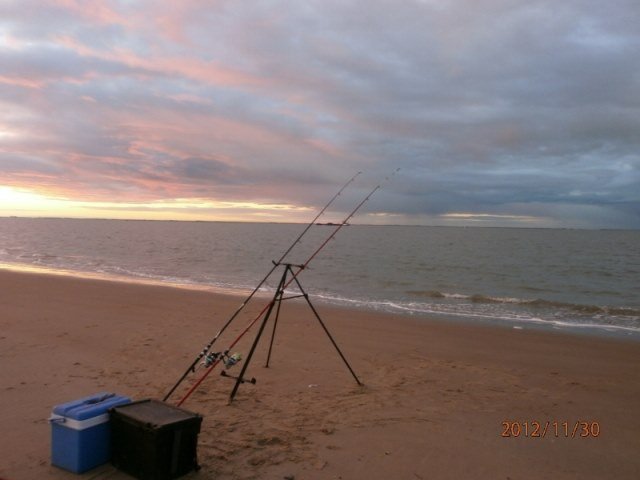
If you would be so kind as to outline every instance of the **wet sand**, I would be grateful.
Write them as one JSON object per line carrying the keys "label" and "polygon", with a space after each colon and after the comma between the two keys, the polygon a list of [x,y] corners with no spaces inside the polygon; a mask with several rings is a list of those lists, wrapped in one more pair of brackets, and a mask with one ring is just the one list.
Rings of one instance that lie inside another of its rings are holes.
{"label": "wet sand", "polygon": [[[491,326],[480,326],[327,307],[313,302],[364,386],[357,385],[306,305],[297,299],[283,304],[270,369],[263,368],[270,332],[269,326],[245,376],[257,378],[257,385],[242,385],[233,404],[226,405],[233,383],[214,372],[183,406],[204,416],[199,442],[200,471],[183,478],[204,479],[439,479],[640,478],[640,368],[640,342]],[[105,390],[139,399],[162,398],[194,358],[243,300],[239,297],[174,288],[5,271],[0,273],[0,477],[5,480],[40,479],[131,479],[108,464],[79,476],[50,466],[50,427],[47,420],[52,406]],[[254,301],[217,344],[222,351],[265,304],[265,299]],[[248,352],[256,328],[232,351]],[[190,382],[186,382],[170,400],[177,402]]]}

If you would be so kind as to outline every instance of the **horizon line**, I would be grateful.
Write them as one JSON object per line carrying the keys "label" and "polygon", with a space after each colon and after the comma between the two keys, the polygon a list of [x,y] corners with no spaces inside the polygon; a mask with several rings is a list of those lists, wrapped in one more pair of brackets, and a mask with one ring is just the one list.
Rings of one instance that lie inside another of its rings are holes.
{"label": "horizon line", "polygon": [[[38,216],[0,215],[0,219],[56,220],[73,220],[84,221],[88,220],[107,221],[146,222],[172,222],[195,223],[229,223],[252,224],[271,224],[294,225],[305,225],[310,222],[280,221],[260,221],[252,220],[248,221],[238,220],[203,220],[181,219],[125,218],[78,217]],[[640,228],[602,227],[536,226],[504,226],[471,224],[467,225],[448,225],[426,224],[384,224],[362,223],[347,223],[346,226],[400,227],[433,228],[482,228],[505,229],[521,229],[534,230],[538,229],[549,230],[574,230],[597,231],[622,231],[639,232]],[[322,226],[337,226],[341,224],[335,222],[331,223],[314,222],[315,225]]]}

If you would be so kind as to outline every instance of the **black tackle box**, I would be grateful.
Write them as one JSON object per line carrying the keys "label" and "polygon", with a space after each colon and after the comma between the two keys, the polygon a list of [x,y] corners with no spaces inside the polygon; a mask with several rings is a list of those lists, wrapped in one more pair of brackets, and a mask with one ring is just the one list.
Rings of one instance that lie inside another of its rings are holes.
{"label": "black tackle box", "polygon": [[177,478],[193,470],[199,469],[197,461],[197,440],[202,420],[201,415],[155,400],[143,400],[112,408],[111,413],[111,436],[112,464],[117,468],[141,480],[169,480]]}

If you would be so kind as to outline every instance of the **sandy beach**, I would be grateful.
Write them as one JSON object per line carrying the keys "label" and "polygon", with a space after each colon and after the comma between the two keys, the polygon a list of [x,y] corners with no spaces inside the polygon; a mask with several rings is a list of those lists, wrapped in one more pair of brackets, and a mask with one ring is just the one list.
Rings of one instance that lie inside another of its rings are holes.
{"label": "sandy beach", "polygon": [[[358,387],[305,304],[293,300],[283,305],[270,368],[264,369],[268,336],[262,342],[246,375],[257,378],[257,385],[243,385],[232,405],[226,405],[233,382],[213,373],[183,406],[205,416],[199,440],[200,471],[183,477],[197,479],[441,479],[640,478],[640,369],[640,342],[519,329],[447,323],[436,319],[394,316],[315,305],[365,386]],[[243,298],[183,289],[0,270],[0,478],[6,480],[49,479],[131,479],[108,464],[79,476],[50,466],[50,428],[47,419],[55,405],[104,390],[137,398],[162,398],[199,351],[239,305]],[[258,299],[237,321],[219,345],[222,350],[266,302]],[[233,350],[247,354],[253,332]],[[178,401],[188,382],[170,399]],[[536,421],[542,428],[535,434]]]}

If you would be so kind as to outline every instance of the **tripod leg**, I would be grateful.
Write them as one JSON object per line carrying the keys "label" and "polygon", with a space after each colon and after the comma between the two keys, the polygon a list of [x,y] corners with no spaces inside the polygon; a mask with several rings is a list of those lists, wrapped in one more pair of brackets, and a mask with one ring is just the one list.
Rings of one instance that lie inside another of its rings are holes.
{"label": "tripod leg", "polygon": [[304,297],[312,310],[317,319],[333,345],[346,366],[357,383],[357,384],[361,386],[363,385],[355,373],[333,338],[331,334],[324,323],[316,310],[310,301],[306,293]]}
{"label": "tripod leg", "polygon": [[287,274],[287,270],[285,270],[279,284],[273,299],[270,304],[254,340],[249,353],[243,365],[240,373],[229,398],[229,404],[232,402],[242,381],[242,380],[254,353],[258,343],[267,323],[276,302],[281,302],[285,282]]}
{"label": "tripod leg", "polygon": [[302,293],[309,306],[333,345],[346,366],[357,383],[357,384],[361,386],[363,385],[351,367],[347,360],[343,354],[315,308],[309,299],[308,295],[303,289],[301,285],[295,277],[294,277],[298,286]]}
{"label": "tripod leg", "polygon": [[277,301],[274,299],[269,307],[261,324],[258,332],[251,347],[250,351],[243,365],[240,373],[237,378],[236,382],[230,395],[229,402],[230,404],[232,402],[243,379],[244,375],[259,341],[262,334],[267,323],[275,302]]}
{"label": "tripod leg", "polygon": [[268,368],[272,352],[273,344],[279,317],[282,302],[280,298],[276,312],[272,333],[270,342],[268,352],[265,368]]}

